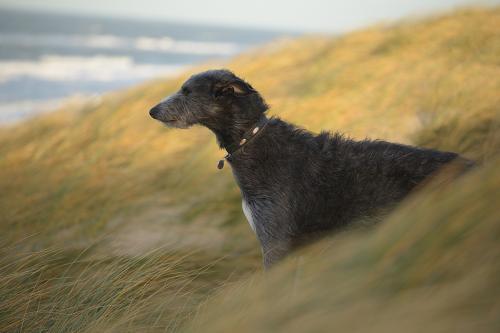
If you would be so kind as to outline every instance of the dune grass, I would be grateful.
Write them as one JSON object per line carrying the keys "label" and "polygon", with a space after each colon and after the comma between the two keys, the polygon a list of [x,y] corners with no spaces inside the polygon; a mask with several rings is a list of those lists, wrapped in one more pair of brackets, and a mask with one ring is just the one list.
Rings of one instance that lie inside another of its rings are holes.
{"label": "dune grass", "polygon": [[[192,330],[201,325],[212,331],[272,331],[337,328],[360,329],[372,326],[382,332],[403,324],[409,330],[450,328],[453,322],[461,329],[476,327],[494,331],[498,291],[498,252],[492,237],[498,237],[498,160],[500,141],[500,12],[499,8],[465,10],[423,20],[374,27],[337,37],[312,37],[278,42],[240,56],[225,64],[205,65],[170,80],[158,80],[79,105],[68,105],[65,109],[0,130],[0,331],[99,332],[174,331],[187,323]],[[210,132],[201,128],[184,131],[167,129],[148,118],[148,108],[176,89],[190,73],[216,66],[228,67],[251,82],[272,105],[270,112],[315,131],[336,129],[356,138],[377,138],[460,152],[485,164],[464,180],[440,190],[430,190],[407,202],[375,231],[357,231],[328,239],[261,277],[259,247],[241,212],[240,196],[228,167],[219,172],[214,166],[221,155]],[[391,315],[401,319],[409,312],[408,321],[393,321]],[[368,321],[357,320],[357,312],[364,314]]]}

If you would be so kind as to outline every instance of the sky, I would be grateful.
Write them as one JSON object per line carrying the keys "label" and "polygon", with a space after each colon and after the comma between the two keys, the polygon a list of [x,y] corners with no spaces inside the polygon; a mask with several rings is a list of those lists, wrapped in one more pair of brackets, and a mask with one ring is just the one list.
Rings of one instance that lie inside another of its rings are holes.
{"label": "sky", "polygon": [[423,15],[431,13],[444,11],[459,7],[481,5],[500,5],[500,0],[242,0],[80,0],[0,0],[0,7],[14,8],[28,10],[39,10],[78,14],[161,20],[206,24],[224,25],[308,32],[341,32],[350,30],[374,23],[395,20],[402,17]]}

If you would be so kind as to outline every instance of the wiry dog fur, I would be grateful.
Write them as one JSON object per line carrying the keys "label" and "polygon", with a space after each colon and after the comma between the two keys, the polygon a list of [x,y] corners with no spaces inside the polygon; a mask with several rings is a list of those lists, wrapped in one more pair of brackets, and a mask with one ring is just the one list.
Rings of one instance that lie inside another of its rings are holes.
{"label": "wiry dog fur", "polygon": [[[405,197],[416,185],[445,164],[457,159],[457,154],[413,147],[381,141],[354,141],[337,134],[323,133],[315,135],[273,116],[262,133],[228,159],[242,194],[245,214],[251,223],[262,246],[264,265],[268,267],[297,247],[321,236],[326,232],[344,227],[359,219],[373,218]],[[227,70],[211,70],[193,76],[183,84],[181,90],[160,103],[149,112],[152,117],[172,127],[186,128],[195,124],[201,124],[214,132],[221,148],[226,148],[240,141],[242,136],[254,126],[268,109],[267,104],[252,86]]]}

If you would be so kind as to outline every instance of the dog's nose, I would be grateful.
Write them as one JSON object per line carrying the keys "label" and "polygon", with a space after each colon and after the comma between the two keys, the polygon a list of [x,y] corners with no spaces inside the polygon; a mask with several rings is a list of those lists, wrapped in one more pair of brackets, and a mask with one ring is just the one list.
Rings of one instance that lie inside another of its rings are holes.
{"label": "dog's nose", "polygon": [[152,108],[149,112],[150,116],[155,119],[157,119],[158,113],[159,115],[159,110],[158,106],[156,106]]}

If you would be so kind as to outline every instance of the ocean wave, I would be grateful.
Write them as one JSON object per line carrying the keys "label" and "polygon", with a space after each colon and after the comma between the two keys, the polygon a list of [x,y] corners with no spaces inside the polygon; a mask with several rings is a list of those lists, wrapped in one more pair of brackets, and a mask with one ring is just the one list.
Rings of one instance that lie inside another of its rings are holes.
{"label": "ocean wave", "polygon": [[134,62],[133,59],[127,56],[104,56],[100,55],[88,57],[51,55],[41,57],[39,60],[31,61],[20,61],[14,60],[4,61],[0,61],[0,82],[6,82],[21,77],[28,77],[50,81],[75,81],[79,80],[88,81],[106,82],[119,81],[137,81],[160,76],[169,76],[177,73],[185,67],[181,65],[165,64],[139,64]]}
{"label": "ocean wave", "polygon": [[240,48],[237,44],[221,42],[215,42],[183,41],[179,41],[166,37],[161,38],[139,37],[134,42],[135,49],[146,51],[164,52],[168,52],[190,54],[202,54],[206,55],[210,54],[225,55],[232,55],[238,52]]}
{"label": "ocean wave", "polygon": [[236,43],[226,42],[218,42],[178,40],[168,37],[150,37],[146,36],[138,37],[126,37],[102,34],[88,35],[54,34],[41,34],[37,35],[17,33],[10,33],[8,34],[0,34],[0,46],[50,47],[81,48],[81,47],[100,50],[112,49],[116,50],[141,51],[148,51],[164,53],[191,54],[213,56],[228,56],[233,55],[242,50],[242,45]]}

